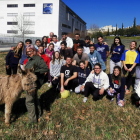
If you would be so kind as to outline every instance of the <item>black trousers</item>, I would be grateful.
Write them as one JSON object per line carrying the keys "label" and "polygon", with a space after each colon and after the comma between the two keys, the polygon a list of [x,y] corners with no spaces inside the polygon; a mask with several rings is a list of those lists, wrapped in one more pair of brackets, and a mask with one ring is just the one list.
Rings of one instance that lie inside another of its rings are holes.
{"label": "black trousers", "polygon": [[11,67],[9,65],[9,69],[6,68],[6,72],[8,74],[6,75],[17,74],[17,71],[18,65]]}
{"label": "black trousers", "polygon": [[[71,88],[74,92],[75,87],[76,88],[78,84],[78,79],[76,78],[74,79],[69,81],[67,86],[64,86],[65,91],[66,90],[70,90]],[[61,91],[61,79],[58,86],[58,90]],[[64,83],[66,80],[65,78]]]}
{"label": "black trousers", "polygon": [[103,96],[104,95],[100,95],[99,92],[100,89],[95,87],[92,82],[87,82],[85,85],[85,97],[88,97],[89,93],[91,92],[93,96],[94,101],[95,100],[98,100],[102,98]]}
{"label": "black trousers", "polygon": [[[135,66],[130,73],[129,71],[128,77],[127,75],[126,80],[127,89],[129,89],[132,84],[133,75],[134,75],[136,68]],[[127,72],[124,68],[123,66],[122,70],[124,75],[126,75]],[[128,69],[132,67],[132,65],[128,64],[126,64],[126,66]]]}
{"label": "black trousers", "polygon": [[51,76],[51,82],[53,87],[56,88],[58,85],[60,81],[60,77],[57,78],[59,79],[52,80],[55,78]]}

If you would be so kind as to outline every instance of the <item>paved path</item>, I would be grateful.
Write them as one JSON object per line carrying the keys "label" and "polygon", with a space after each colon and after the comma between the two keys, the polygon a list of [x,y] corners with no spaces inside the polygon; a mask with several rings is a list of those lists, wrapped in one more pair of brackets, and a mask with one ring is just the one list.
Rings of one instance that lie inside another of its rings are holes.
{"label": "paved path", "polygon": [[0,45],[0,52],[6,52],[10,50],[11,49],[11,45]]}

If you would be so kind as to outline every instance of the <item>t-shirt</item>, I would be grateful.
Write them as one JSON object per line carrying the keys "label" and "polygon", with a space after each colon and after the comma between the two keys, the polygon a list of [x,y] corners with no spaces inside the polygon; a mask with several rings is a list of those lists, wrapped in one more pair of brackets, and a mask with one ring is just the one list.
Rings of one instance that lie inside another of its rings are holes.
{"label": "t-shirt", "polygon": [[81,56],[78,56],[78,54],[75,54],[73,60],[76,60],[76,65],[79,65],[79,62],[83,60],[85,61],[89,61],[89,57],[88,54],[84,53],[83,52]]}
{"label": "t-shirt", "polygon": [[79,85],[81,85],[85,82],[87,77],[89,76],[90,72],[90,71],[87,67],[86,70],[82,69],[79,67],[77,67],[78,75]]}
{"label": "t-shirt", "polygon": [[119,46],[115,46],[114,50],[113,47],[114,47],[112,44],[111,49],[112,55],[110,59],[114,62],[116,63],[120,61],[121,61],[122,54],[123,54],[125,50],[125,46],[123,45]]}
{"label": "t-shirt", "polygon": [[101,54],[103,61],[106,61],[107,59],[107,57],[106,52],[109,51],[109,46],[108,45],[104,45],[104,43],[102,44],[97,43],[96,45],[95,43],[95,47],[97,51]]}
{"label": "t-shirt", "polygon": [[90,47],[90,42],[86,44],[84,41],[83,46],[83,52],[87,54],[91,53],[90,52],[90,48],[89,45]]}
{"label": "t-shirt", "polygon": [[77,47],[80,47],[78,46],[83,47],[83,41],[81,40],[73,40],[73,45],[74,43],[73,50],[73,51],[74,56],[77,52]]}
{"label": "t-shirt", "polygon": [[65,65],[61,67],[61,72],[59,73],[64,73],[64,79],[66,80],[71,77],[74,73],[75,72],[77,72],[77,67],[76,66],[70,65],[70,67],[68,67]]}
{"label": "t-shirt", "polygon": [[54,47],[54,52],[59,51],[60,51],[61,48],[60,43],[61,42],[59,42],[54,43],[53,41]]}
{"label": "t-shirt", "polygon": [[137,51],[125,50],[125,52],[124,52],[122,57],[121,60],[126,62],[124,63],[126,64],[132,64],[137,63],[138,65],[139,61],[139,53]]}

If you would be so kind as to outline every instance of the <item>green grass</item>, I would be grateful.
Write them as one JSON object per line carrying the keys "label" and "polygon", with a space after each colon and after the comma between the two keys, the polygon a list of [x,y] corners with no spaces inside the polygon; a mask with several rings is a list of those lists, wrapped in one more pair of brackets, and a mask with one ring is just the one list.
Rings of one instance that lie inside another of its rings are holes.
{"label": "green grass", "polygon": [[[140,39],[140,36],[134,36],[130,37],[120,36],[121,39],[127,39],[127,40],[131,39],[135,40],[136,39]],[[106,36],[105,39],[114,39],[116,37],[114,36]]]}
{"label": "green grass", "polygon": [[[133,106],[130,99],[131,94],[125,96],[125,107],[118,107],[116,103],[116,99],[112,104],[105,96],[102,100],[96,101],[96,102],[92,100],[91,94],[88,99],[88,102],[84,104],[82,101],[84,96],[82,95],[77,95],[74,93],[70,94],[72,95],[66,99],[56,98],[56,93],[51,89],[50,89],[45,85],[43,85],[38,94],[41,102],[43,105],[43,115],[41,121],[37,124],[28,124],[28,114],[25,105],[25,94],[23,93],[20,99],[14,104],[11,117],[11,123],[9,127],[5,125],[4,120],[4,107],[2,104],[0,107],[0,139],[7,140],[26,140],[24,139],[31,140],[94,140],[98,139],[105,140],[110,140],[115,139],[113,140],[121,139],[119,140],[128,139],[140,139],[140,111]],[[0,74],[5,76],[5,60],[4,60],[6,53],[0,53],[0,67],[1,65]],[[109,71],[109,65],[107,68],[107,74]]]}

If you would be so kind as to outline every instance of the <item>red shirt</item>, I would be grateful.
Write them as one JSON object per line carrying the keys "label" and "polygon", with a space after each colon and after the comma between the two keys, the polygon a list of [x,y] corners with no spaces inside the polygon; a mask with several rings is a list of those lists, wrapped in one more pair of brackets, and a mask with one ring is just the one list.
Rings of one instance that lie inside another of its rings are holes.
{"label": "red shirt", "polygon": [[[40,56],[44,59],[44,60],[50,70],[50,58],[44,54]],[[26,58],[23,64],[25,65],[27,63],[28,59]]]}

